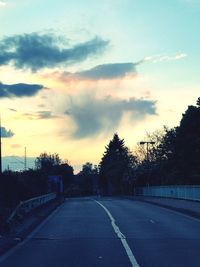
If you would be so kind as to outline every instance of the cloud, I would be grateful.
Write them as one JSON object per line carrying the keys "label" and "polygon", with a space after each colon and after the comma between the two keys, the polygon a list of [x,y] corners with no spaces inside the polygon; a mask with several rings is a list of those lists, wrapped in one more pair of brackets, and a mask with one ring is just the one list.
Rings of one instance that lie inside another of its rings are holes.
{"label": "cloud", "polygon": [[58,116],[53,115],[51,111],[38,111],[37,113],[38,119],[48,119],[55,118]]}
{"label": "cloud", "polygon": [[1,129],[0,128],[1,132],[1,137],[5,138],[9,138],[15,135],[14,134],[11,130],[8,130],[4,127],[0,127]]}
{"label": "cloud", "polygon": [[[44,89],[43,85],[35,84],[27,84],[21,83],[9,85],[8,84],[4,84],[0,82],[0,98],[9,97],[7,98],[18,97],[30,97],[36,95],[40,90]],[[13,109],[12,111],[14,111]]]}
{"label": "cloud", "polygon": [[108,80],[126,77],[128,75],[132,75],[136,76],[137,72],[136,71],[136,67],[137,63],[133,63],[127,62],[129,63],[110,63],[106,64],[98,65],[90,69],[81,71],[79,72],[72,73],[68,72],[64,72],[57,76],[60,76],[59,79],[67,81],[68,80],[86,80],[84,79],[91,80]]}
{"label": "cloud", "polygon": [[6,5],[6,2],[2,1],[0,1],[0,8],[3,7],[7,6]]}
{"label": "cloud", "polygon": [[17,112],[17,110],[12,108],[9,108],[9,110],[13,112]]}
{"label": "cloud", "polygon": [[36,120],[47,119],[58,118],[58,116],[54,115],[51,111],[47,110],[41,110],[43,111],[39,111],[34,113],[25,113],[22,115],[28,119],[32,120]]}
{"label": "cloud", "polygon": [[129,74],[136,74],[136,64],[132,63],[112,63],[108,64],[99,65],[93,68],[77,73],[80,76],[84,78],[95,79],[93,80],[104,79],[110,79],[121,78],[126,76]]}
{"label": "cloud", "polygon": [[38,107],[41,108],[45,108],[46,105],[44,104],[38,104]]}
{"label": "cloud", "polygon": [[156,113],[155,101],[131,98],[128,100],[119,99],[111,97],[111,96],[100,99],[98,99],[93,96],[84,95],[79,98],[71,99],[69,107],[64,114],[69,115],[76,125],[76,129],[74,133],[73,132],[73,137],[79,139],[97,135],[103,132],[113,131],[117,129],[125,112],[131,112],[131,119],[136,121],[144,119],[145,116],[150,115],[155,115]]}
{"label": "cloud", "polygon": [[18,69],[29,69],[32,71],[37,71],[43,68],[51,68],[55,67],[59,65],[67,65],[80,62],[86,59],[90,56],[98,54],[104,51],[107,46],[109,42],[104,40],[99,37],[94,38],[86,42],[77,44],[73,46],[69,47],[67,44],[66,38],[54,35],[55,34],[46,34],[30,33],[32,34],[17,35],[9,37],[3,38],[0,43],[0,65],[5,65],[11,63]]}
{"label": "cloud", "polygon": [[174,55],[158,55],[145,57],[144,59],[139,62],[139,64],[150,61],[151,62],[156,63],[161,62],[174,61],[182,59],[188,56],[187,55],[186,53],[178,53]]}
{"label": "cloud", "polygon": [[12,144],[11,147],[15,149],[21,148],[23,146],[19,144]]}
{"label": "cloud", "polygon": [[137,75],[137,66],[148,62],[156,63],[159,62],[176,61],[184,58],[188,55],[184,53],[178,53],[174,55],[158,55],[145,57],[145,58],[137,62],[132,62],[114,63],[110,63],[98,65],[89,69],[77,72],[73,72],[75,73],[64,71],[66,72],[59,72],[57,71],[50,74],[45,74],[44,76],[48,78],[54,77],[55,78],[63,82],[77,81],[88,80],[92,81],[105,80],[121,79],[127,77],[127,76],[136,77]]}

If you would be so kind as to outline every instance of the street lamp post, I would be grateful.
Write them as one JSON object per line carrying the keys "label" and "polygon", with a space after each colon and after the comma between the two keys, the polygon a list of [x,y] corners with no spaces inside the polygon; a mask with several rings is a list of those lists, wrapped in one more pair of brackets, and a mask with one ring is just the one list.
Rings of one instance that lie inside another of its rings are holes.
{"label": "street lamp post", "polygon": [[156,143],[153,141],[142,141],[141,140],[140,145],[145,145],[146,143],[147,147],[146,157],[148,164],[149,162],[149,146],[150,144],[153,145]]}
{"label": "street lamp post", "polygon": [[150,168],[149,153],[149,145],[153,145],[156,143],[153,141],[142,141],[138,144],[143,145],[147,144],[146,145],[146,160],[148,168],[148,187],[149,185],[150,172]]}

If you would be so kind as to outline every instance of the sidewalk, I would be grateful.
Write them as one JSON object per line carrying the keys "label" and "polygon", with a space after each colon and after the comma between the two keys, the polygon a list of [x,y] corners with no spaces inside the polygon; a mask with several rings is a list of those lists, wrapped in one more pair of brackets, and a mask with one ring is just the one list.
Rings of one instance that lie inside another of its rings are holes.
{"label": "sidewalk", "polygon": [[199,219],[200,219],[200,202],[187,200],[178,199],[168,198],[155,197],[139,196],[135,196],[131,199],[133,199],[137,201],[141,201],[146,202],[163,207],[177,211],[196,218]]}

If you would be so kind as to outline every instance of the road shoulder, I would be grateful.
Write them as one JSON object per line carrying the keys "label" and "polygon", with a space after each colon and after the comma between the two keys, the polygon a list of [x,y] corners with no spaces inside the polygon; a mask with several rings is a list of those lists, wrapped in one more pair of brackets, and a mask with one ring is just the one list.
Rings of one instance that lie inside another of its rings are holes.
{"label": "road shoulder", "polygon": [[187,215],[193,217],[197,219],[200,219],[200,202],[187,200],[177,199],[168,198],[154,197],[147,197],[139,196],[135,196],[130,198],[133,200],[145,202],[162,207],[176,211]]}

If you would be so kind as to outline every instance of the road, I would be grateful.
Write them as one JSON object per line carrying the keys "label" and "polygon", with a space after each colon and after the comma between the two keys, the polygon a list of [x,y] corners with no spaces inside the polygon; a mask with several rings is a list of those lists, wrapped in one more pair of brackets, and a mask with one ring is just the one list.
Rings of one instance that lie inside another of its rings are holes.
{"label": "road", "polygon": [[42,267],[46,266],[51,267],[93,267],[97,266],[106,267],[124,267],[128,266],[153,267],[181,267],[188,266],[193,267],[200,266],[200,220],[154,205],[147,203],[125,199],[109,198],[101,198],[97,199],[87,198],[77,198],[68,200],[43,222],[27,239],[4,256],[0,258],[0,267]]}

